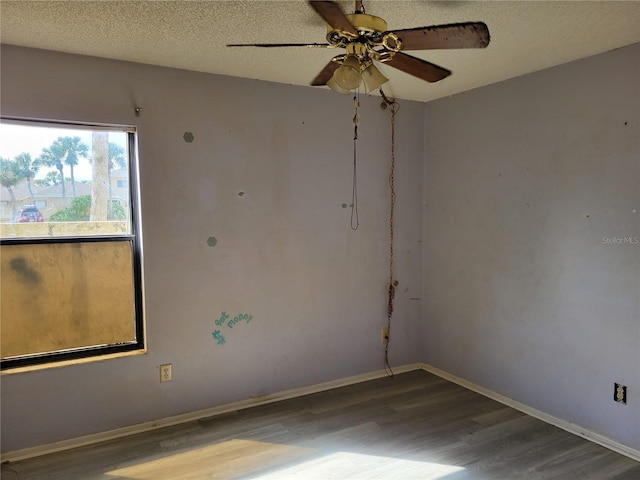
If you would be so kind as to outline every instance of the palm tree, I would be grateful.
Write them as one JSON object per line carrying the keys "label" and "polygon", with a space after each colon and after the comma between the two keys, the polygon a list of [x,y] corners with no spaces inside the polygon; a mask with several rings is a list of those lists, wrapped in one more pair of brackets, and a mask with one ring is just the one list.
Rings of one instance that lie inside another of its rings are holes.
{"label": "palm tree", "polygon": [[49,167],[55,167],[59,172],[61,181],[62,195],[63,199],[66,198],[66,193],[63,170],[64,166],[62,162],[65,157],[65,153],[59,139],[52,143],[52,145],[48,148],[43,148],[42,152],[36,161],[40,164]]}
{"label": "palm tree", "polygon": [[111,172],[117,167],[123,169],[127,167],[127,158],[124,151],[123,147],[115,143],[109,142],[108,149],[109,160],[108,165],[108,186],[109,208],[109,212],[111,215],[112,201],[112,193]]}
{"label": "palm tree", "polygon": [[55,141],[60,143],[62,151],[64,152],[64,163],[70,167],[72,191],[74,197],[76,196],[75,187],[74,167],[78,164],[78,157],[82,157],[87,158],[88,152],[88,146],[82,142],[80,137],[76,136],[74,137],[60,137]]}
{"label": "palm tree", "polygon": [[123,147],[115,143],[109,142],[109,168],[114,169],[117,167],[124,169],[127,167],[127,158],[124,151]]}
{"label": "palm tree", "polygon": [[53,186],[58,185],[61,181],[59,173],[54,171],[51,171],[46,174],[44,178],[34,180],[34,184],[40,186]]}
{"label": "palm tree", "polygon": [[92,132],[92,149],[93,153],[92,170],[92,188],[90,218],[91,221],[104,221],[108,220],[108,188],[107,184],[109,159],[108,136],[108,132],[97,131]]}
{"label": "palm tree", "polygon": [[12,188],[18,183],[19,177],[18,167],[16,162],[5,158],[0,158],[0,184],[8,190],[12,204],[12,218],[16,218],[16,199]]}
{"label": "palm tree", "polygon": [[31,181],[39,169],[41,165],[36,161],[34,161],[29,153],[22,153],[14,158],[17,165],[19,176],[27,180],[27,185],[30,195],[33,201],[34,195],[32,189]]}

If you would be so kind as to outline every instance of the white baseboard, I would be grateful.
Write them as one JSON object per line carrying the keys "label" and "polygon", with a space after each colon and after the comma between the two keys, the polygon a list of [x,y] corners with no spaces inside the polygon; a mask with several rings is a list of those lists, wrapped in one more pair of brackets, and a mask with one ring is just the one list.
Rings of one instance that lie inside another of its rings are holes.
{"label": "white baseboard", "polygon": [[[1,460],[13,462],[43,455],[85,446],[144,432],[261,405],[320,392],[384,377],[388,373],[384,370],[371,372],[313,385],[284,391],[255,398],[251,398],[198,411],[134,425],[48,444],[4,453]],[[553,416],[427,364],[417,363],[392,368],[395,374],[421,369],[499,402],[540,420],[558,427],[635,460],[640,462],[640,451],[639,451],[572,423]]]}
{"label": "white baseboard", "polygon": [[[257,406],[311,394],[380,378],[387,376],[387,372],[382,370],[366,373],[309,386],[297,388],[255,398],[251,398],[198,411],[174,416],[107,431],[48,444],[13,451],[2,454],[1,462],[13,462],[30,458],[94,444],[123,437],[213,416]],[[421,369],[421,364],[410,364],[393,368],[393,373],[398,374]]]}
{"label": "white baseboard", "polygon": [[503,395],[480,386],[442,370],[428,364],[421,363],[420,368],[437,376],[499,402],[545,422],[600,445],[637,461],[640,461],[640,451],[632,448],[575,424],[561,419],[521,403]]}

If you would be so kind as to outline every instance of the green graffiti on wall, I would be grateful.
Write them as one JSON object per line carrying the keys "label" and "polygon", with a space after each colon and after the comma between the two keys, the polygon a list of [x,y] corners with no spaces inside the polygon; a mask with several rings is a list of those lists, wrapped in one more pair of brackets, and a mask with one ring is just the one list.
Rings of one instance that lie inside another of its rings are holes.
{"label": "green graffiti on wall", "polygon": [[237,323],[242,321],[246,321],[248,324],[254,316],[247,314],[240,314],[231,319],[227,322],[227,326],[230,328],[234,328],[232,327]]}
{"label": "green graffiti on wall", "polygon": [[[223,311],[220,316],[214,321],[215,325],[222,328],[226,327],[231,329],[237,324],[241,322],[245,322],[248,324],[253,319],[253,315],[245,313],[240,313],[231,318],[229,314]],[[221,330],[217,329],[212,332],[212,336],[216,341],[216,345],[223,345],[227,342]]]}
{"label": "green graffiti on wall", "polygon": [[223,345],[225,342],[226,341],[224,337],[219,330],[215,330],[212,334],[213,338],[216,340],[218,345]]}

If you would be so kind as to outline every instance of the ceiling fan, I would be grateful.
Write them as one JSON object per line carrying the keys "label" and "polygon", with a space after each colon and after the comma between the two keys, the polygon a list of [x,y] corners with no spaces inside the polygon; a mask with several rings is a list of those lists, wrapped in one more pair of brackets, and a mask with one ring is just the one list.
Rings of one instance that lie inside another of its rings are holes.
{"label": "ceiling fan", "polygon": [[272,44],[261,43],[253,44],[228,44],[227,47],[299,47],[322,48],[345,48],[347,53],[333,57],[311,83],[312,87],[326,85],[338,93],[346,94],[364,84],[366,93],[370,93],[389,80],[375,67],[375,62],[381,62],[428,82],[437,82],[450,75],[452,71],[402,52],[409,50],[483,48],[489,44],[490,36],[486,24],[482,22],[467,22],[388,31],[386,21],[379,17],[366,14],[362,0],[355,0],[355,10],[353,14],[345,14],[339,4],[333,1],[321,0],[308,0],[309,5],[328,23],[327,43],[300,44],[296,43]]}

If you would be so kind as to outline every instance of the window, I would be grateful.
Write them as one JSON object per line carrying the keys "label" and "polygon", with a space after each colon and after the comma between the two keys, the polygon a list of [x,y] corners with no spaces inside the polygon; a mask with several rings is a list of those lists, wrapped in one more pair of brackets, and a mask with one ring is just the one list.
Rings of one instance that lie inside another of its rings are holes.
{"label": "window", "polygon": [[128,188],[128,182],[125,180],[118,180],[117,183],[117,187],[120,188]]}
{"label": "window", "polygon": [[[7,369],[144,349],[141,246],[136,171],[136,133],[133,127],[41,122],[2,118],[0,122],[0,198],[2,205],[0,224],[0,335],[1,369]],[[114,191],[113,183],[119,187],[122,181],[125,187]],[[112,183],[112,173],[122,180]]]}

